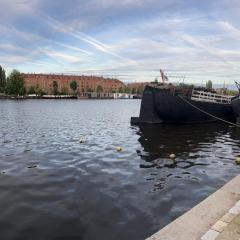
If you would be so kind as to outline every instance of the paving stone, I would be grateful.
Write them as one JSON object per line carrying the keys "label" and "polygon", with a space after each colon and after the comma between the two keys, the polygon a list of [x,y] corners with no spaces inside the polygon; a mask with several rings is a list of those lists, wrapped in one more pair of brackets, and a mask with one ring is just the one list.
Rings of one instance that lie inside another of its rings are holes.
{"label": "paving stone", "polygon": [[240,206],[235,206],[229,210],[229,213],[235,214],[236,215],[240,214]]}
{"label": "paving stone", "polygon": [[[240,175],[239,175],[206,199],[186,213],[156,233],[152,237],[154,238],[149,237],[147,240],[165,240],[212,240],[216,238],[216,235],[218,240],[219,235],[225,234],[226,230],[228,226],[220,233],[213,230],[209,230],[210,227],[224,216],[224,215],[231,207],[236,206],[234,213],[238,212],[238,206],[239,205],[235,206],[236,202],[240,200]],[[225,216],[225,221],[229,221],[231,220],[231,215]],[[236,240],[232,238],[231,238],[226,238],[229,240]],[[235,225],[240,226],[236,222]],[[236,239],[240,240],[240,236]],[[228,224],[231,225],[232,221]],[[229,214],[234,214],[230,212]]]}
{"label": "paving stone", "polygon": [[[236,194],[240,194],[240,189],[239,185],[240,179],[240,175],[239,175],[236,177],[231,181],[225,185],[224,185],[222,189],[225,191],[230,192]],[[239,198],[238,199],[239,201]]]}
{"label": "paving stone", "polygon": [[237,224],[233,222],[229,224],[224,230],[216,239],[217,240],[239,240],[240,238],[240,229],[239,224]]}
{"label": "paving stone", "polygon": [[210,229],[210,230],[207,231],[201,238],[201,240],[215,240],[216,238],[219,234],[219,232],[215,231]]}
{"label": "paving stone", "polygon": [[217,231],[218,232],[222,232],[224,229],[228,224],[229,223],[224,222],[220,220],[216,222],[211,228],[213,230]]}
{"label": "paving stone", "polygon": [[233,221],[236,216],[237,215],[228,212],[228,213],[225,214],[220,220],[224,222],[229,223]]}
{"label": "paving stone", "polygon": [[[234,220],[233,222],[240,225],[240,215],[238,215]],[[239,228],[240,230],[240,227]]]}

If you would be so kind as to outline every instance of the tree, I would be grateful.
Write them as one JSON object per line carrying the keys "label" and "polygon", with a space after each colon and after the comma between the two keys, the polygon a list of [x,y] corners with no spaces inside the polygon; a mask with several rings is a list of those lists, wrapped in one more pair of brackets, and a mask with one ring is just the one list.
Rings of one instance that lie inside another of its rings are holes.
{"label": "tree", "polygon": [[75,92],[77,89],[77,82],[75,81],[71,81],[70,83],[70,87],[74,93],[75,93]]}
{"label": "tree", "polygon": [[227,95],[236,96],[239,92],[240,91],[232,90],[227,90],[227,94],[226,92]]}
{"label": "tree", "polygon": [[62,87],[61,91],[61,95],[68,95],[68,91],[67,87]]}
{"label": "tree", "polygon": [[46,94],[39,85],[38,83],[35,88],[35,92],[37,96],[41,96]]}
{"label": "tree", "polygon": [[6,88],[6,93],[10,95],[25,95],[25,86],[24,79],[20,72],[16,70],[13,70],[10,74],[8,78],[7,77]]}
{"label": "tree", "polygon": [[99,93],[103,92],[103,87],[100,85],[98,85],[97,88],[97,93]]}
{"label": "tree", "polygon": [[58,85],[57,81],[53,81],[52,86],[52,93],[53,95],[57,95],[58,93]]}
{"label": "tree", "polygon": [[5,71],[0,65],[0,92],[4,92],[6,84],[6,76]]}
{"label": "tree", "polygon": [[131,91],[129,87],[127,86],[126,86],[124,91],[126,92],[124,93],[130,93]]}
{"label": "tree", "polygon": [[209,79],[206,83],[206,88],[210,90],[212,89],[212,81],[210,80]]}
{"label": "tree", "polygon": [[121,86],[118,90],[119,93],[123,93],[123,88]]}
{"label": "tree", "polygon": [[27,92],[29,94],[36,94],[36,91],[34,86],[30,86]]}

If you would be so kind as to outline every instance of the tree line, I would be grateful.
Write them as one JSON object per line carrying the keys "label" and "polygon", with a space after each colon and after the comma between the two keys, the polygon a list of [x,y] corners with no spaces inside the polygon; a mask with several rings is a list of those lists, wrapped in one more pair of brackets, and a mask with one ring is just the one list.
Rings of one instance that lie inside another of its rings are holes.
{"label": "tree line", "polygon": [[6,81],[6,76],[5,71],[0,65],[0,92],[4,92],[5,91]]}
{"label": "tree line", "polygon": [[0,66],[0,93],[4,93],[10,95],[21,95],[21,96],[25,95],[26,91],[25,87],[24,80],[20,72],[16,70],[14,70],[10,73],[8,77],[6,77],[5,69],[4,68]]}

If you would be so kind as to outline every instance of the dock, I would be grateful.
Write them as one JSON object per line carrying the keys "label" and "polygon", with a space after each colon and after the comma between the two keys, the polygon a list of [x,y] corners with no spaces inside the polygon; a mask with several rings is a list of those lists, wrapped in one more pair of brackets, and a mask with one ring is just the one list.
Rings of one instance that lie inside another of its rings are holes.
{"label": "dock", "polygon": [[233,179],[211,195],[196,206],[156,233],[146,240],[240,240],[240,175],[239,175]]}

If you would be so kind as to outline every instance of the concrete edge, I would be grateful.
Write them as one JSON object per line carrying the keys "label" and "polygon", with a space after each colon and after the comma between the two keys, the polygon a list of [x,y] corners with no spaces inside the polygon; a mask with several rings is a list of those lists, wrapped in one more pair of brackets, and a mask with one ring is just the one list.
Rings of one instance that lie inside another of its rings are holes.
{"label": "concrete edge", "polygon": [[198,240],[234,205],[240,200],[240,175],[239,175],[233,179],[207,198],[193,208],[153,235],[146,240],[185,240],[189,239],[194,240]]}

